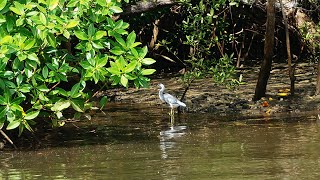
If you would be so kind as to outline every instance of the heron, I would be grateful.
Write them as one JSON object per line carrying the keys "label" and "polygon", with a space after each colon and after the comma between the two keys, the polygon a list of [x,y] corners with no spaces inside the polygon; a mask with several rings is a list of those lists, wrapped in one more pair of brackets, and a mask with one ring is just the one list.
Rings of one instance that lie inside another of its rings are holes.
{"label": "heron", "polygon": [[161,89],[159,91],[159,97],[162,102],[164,102],[168,103],[171,109],[170,115],[171,117],[171,121],[173,121],[174,117],[174,108],[176,108],[180,106],[185,107],[186,107],[186,104],[180,101],[175,97],[167,93],[164,93],[165,87],[163,84],[159,84],[159,85]]}

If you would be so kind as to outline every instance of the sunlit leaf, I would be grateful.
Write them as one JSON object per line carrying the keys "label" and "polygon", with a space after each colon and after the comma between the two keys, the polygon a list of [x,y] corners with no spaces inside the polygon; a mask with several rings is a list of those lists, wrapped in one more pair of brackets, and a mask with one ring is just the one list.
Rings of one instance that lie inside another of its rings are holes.
{"label": "sunlit leaf", "polygon": [[107,64],[108,58],[106,55],[105,57],[99,58],[98,57],[96,66],[99,67],[103,67]]}
{"label": "sunlit leaf", "polygon": [[72,20],[67,24],[66,28],[69,29],[67,28],[72,28],[78,25],[79,24],[79,20]]}
{"label": "sunlit leaf", "polygon": [[8,125],[6,129],[9,130],[15,129],[16,128],[20,125],[21,121],[11,121]]}
{"label": "sunlit leaf", "polygon": [[156,62],[154,59],[150,58],[144,58],[142,61],[143,64],[146,65],[150,65]]}
{"label": "sunlit leaf", "polygon": [[24,118],[24,119],[29,120],[33,119],[37,117],[39,115],[40,111],[30,111],[32,112],[28,112]]}
{"label": "sunlit leaf", "polygon": [[116,75],[120,75],[121,71],[120,73],[120,70],[115,67],[109,67],[111,68],[107,68],[107,72],[108,71],[112,74]]}
{"label": "sunlit leaf", "polygon": [[137,61],[133,61],[131,62],[127,65],[125,69],[125,73],[127,73],[131,72],[135,69],[137,65]]}
{"label": "sunlit leaf", "polygon": [[45,25],[47,24],[47,20],[44,14],[42,13],[40,13],[39,17],[42,24]]}
{"label": "sunlit leaf", "polygon": [[7,0],[2,0],[0,3],[0,11],[6,6]]}
{"label": "sunlit leaf", "polygon": [[94,36],[93,39],[94,40],[98,40],[107,35],[107,32],[105,31],[97,31]]}
{"label": "sunlit leaf", "polygon": [[136,39],[136,35],[134,31],[132,31],[127,37],[127,43],[126,41],[127,47],[129,47],[130,48],[135,41]]}
{"label": "sunlit leaf", "polygon": [[126,87],[128,86],[128,79],[123,75],[122,74],[121,79],[120,81],[123,86]]}
{"label": "sunlit leaf", "polygon": [[149,75],[153,74],[156,70],[154,69],[145,69],[141,71],[142,75]]}
{"label": "sunlit leaf", "polygon": [[24,48],[24,50],[28,50],[32,48],[34,45],[36,41],[37,40],[34,39],[26,41],[26,43],[24,44],[26,44]]}
{"label": "sunlit leaf", "polygon": [[67,108],[71,105],[70,101],[66,100],[64,101],[59,101],[55,103],[51,109],[53,111],[59,112]]}
{"label": "sunlit leaf", "polygon": [[120,8],[121,7],[116,6],[111,6],[110,9],[112,11],[115,13],[120,13],[124,11]]}
{"label": "sunlit leaf", "polygon": [[129,48],[133,48],[137,46],[143,44],[140,42],[135,42],[129,46],[127,47]]}
{"label": "sunlit leaf", "polygon": [[[55,113],[58,119],[61,119],[63,116],[62,112],[59,111],[55,112]],[[57,123],[57,125],[61,125],[59,124]]]}
{"label": "sunlit leaf", "polygon": [[59,0],[49,0],[49,10],[51,10],[51,11],[57,7],[59,3]]}
{"label": "sunlit leaf", "polygon": [[24,11],[21,11],[15,7],[10,7],[9,9],[16,14],[21,15],[23,15]]}
{"label": "sunlit leaf", "polygon": [[39,86],[36,88],[42,92],[48,92],[49,90],[49,88],[44,84]]}
{"label": "sunlit leaf", "polygon": [[28,59],[29,59],[38,63],[39,65],[40,63],[40,62],[37,55],[34,53],[30,53],[32,54],[28,54]]}
{"label": "sunlit leaf", "polygon": [[87,34],[81,31],[74,31],[75,36],[81,40],[88,40],[88,38]]}
{"label": "sunlit leaf", "polygon": [[147,46],[144,46],[141,50],[143,51],[139,52],[139,56],[142,58],[144,58],[147,54],[148,50]]}

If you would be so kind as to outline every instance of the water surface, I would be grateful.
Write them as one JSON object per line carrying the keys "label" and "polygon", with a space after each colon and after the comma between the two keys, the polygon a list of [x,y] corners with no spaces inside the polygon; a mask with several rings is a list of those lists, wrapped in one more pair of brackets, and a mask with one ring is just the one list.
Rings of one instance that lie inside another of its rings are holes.
{"label": "water surface", "polygon": [[45,144],[41,149],[8,152],[6,151],[0,152],[0,179],[151,179],[318,179],[320,175],[320,124],[315,116],[311,114],[275,117],[271,118],[221,117],[208,114],[190,114],[186,113],[176,117],[175,125],[171,126],[167,114],[168,110],[152,105],[124,105],[110,104],[105,114],[97,114],[90,122],[78,123],[74,126],[70,124],[56,131],[45,139]]}

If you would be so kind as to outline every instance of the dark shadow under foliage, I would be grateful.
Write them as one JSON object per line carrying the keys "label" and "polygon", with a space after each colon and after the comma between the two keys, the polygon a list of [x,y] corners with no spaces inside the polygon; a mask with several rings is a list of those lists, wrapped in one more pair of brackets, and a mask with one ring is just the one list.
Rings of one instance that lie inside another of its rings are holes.
{"label": "dark shadow under foliage", "polygon": [[[141,14],[134,14],[123,18],[131,24],[131,29],[138,33],[139,39],[143,44],[149,45],[153,37],[154,23],[156,20],[160,20],[158,27],[157,43],[163,45],[156,48],[149,49],[149,54],[158,62],[153,66],[158,70],[162,70],[166,72],[171,71],[177,71],[185,67],[186,63],[183,61],[188,59],[189,51],[190,47],[182,43],[186,40],[182,28],[182,23],[187,17],[183,5],[174,5],[174,6],[164,8],[160,10],[159,9]],[[224,50],[226,54],[230,54],[234,53],[234,64],[236,64],[237,58],[240,58],[241,64],[250,66],[258,64],[263,57],[263,50],[265,30],[266,16],[265,4],[259,2],[251,5],[240,2],[238,7],[234,6],[221,10],[226,12],[225,19],[229,25],[224,30],[228,34],[233,35],[234,39],[231,43],[225,43]],[[285,32],[280,9],[277,7],[275,36],[274,59],[275,62],[285,62],[287,57],[285,41]],[[289,17],[289,28],[291,47],[292,53],[302,59],[308,56],[309,51],[293,19],[294,13]],[[209,50],[213,52],[218,52],[217,47],[213,47]],[[176,62],[173,62],[163,58],[168,57]],[[197,2],[191,1],[196,4]]]}

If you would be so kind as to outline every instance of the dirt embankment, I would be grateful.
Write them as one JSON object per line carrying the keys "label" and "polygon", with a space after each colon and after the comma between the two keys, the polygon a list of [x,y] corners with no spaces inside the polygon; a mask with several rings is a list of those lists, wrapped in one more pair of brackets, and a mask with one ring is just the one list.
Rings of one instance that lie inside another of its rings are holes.
{"label": "dirt embankment", "polygon": [[[279,96],[279,91],[291,88],[288,73],[287,64],[274,64],[268,84],[266,98],[256,102],[252,101],[259,70],[259,67],[252,68],[248,69],[238,70],[238,73],[243,75],[243,80],[244,84],[234,89],[229,89],[222,85],[217,85],[209,78],[197,80],[193,83],[187,92],[184,101],[188,105],[184,111],[191,113],[196,112],[206,112],[215,113],[221,115],[237,114],[246,115],[259,115],[268,116],[281,113],[301,113],[301,112],[318,110],[320,106],[320,96],[314,96],[316,80],[316,64],[300,63],[296,68],[296,91],[294,96]],[[179,77],[172,77],[170,78],[160,78],[151,80],[150,89],[137,89],[133,88],[125,89],[114,89],[104,92],[110,97],[110,101],[130,103],[146,103],[155,106],[164,106],[158,98],[158,84],[163,83],[166,87],[166,91],[171,94],[180,97],[184,90],[183,83]]]}

